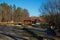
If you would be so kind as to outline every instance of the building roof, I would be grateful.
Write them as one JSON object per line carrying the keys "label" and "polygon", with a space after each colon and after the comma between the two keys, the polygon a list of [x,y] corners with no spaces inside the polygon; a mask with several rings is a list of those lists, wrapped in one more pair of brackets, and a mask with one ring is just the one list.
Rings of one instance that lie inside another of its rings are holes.
{"label": "building roof", "polygon": [[29,17],[30,18],[27,18],[23,19],[27,21],[28,20],[34,21],[34,19]]}

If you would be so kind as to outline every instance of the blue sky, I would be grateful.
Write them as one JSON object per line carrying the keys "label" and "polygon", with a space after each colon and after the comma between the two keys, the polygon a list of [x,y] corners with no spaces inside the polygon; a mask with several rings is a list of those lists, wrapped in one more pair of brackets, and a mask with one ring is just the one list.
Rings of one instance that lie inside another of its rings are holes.
{"label": "blue sky", "polygon": [[0,0],[0,3],[3,3],[4,2],[10,5],[16,4],[15,5],[17,6],[15,7],[20,7],[24,9],[27,9],[31,17],[32,16],[39,16],[40,15],[39,8],[39,7],[44,4],[41,4],[45,2],[45,0]]}

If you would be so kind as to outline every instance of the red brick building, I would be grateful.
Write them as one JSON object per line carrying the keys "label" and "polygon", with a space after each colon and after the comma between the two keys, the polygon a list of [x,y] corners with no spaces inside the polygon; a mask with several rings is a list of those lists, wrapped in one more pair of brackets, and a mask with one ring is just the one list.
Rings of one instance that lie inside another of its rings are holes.
{"label": "red brick building", "polygon": [[34,24],[32,23],[40,22],[40,20],[36,18],[25,18],[24,20],[24,24]]}

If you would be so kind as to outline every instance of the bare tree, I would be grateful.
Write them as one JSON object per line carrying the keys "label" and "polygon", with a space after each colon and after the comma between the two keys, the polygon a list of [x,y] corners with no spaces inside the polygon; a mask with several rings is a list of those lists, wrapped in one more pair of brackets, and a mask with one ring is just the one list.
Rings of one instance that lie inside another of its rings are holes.
{"label": "bare tree", "polygon": [[53,23],[58,24],[58,20],[60,19],[57,18],[60,18],[59,16],[60,14],[60,0],[47,0],[49,1],[45,0],[48,1],[46,3],[42,5],[42,8],[41,6],[39,10],[45,18],[48,24],[49,23]]}

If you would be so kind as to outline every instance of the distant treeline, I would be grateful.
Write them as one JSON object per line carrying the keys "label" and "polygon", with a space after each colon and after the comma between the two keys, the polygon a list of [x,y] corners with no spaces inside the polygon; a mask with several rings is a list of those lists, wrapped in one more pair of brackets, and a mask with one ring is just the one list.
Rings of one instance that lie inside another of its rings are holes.
{"label": "distant treeline", "polygon": [[23,9],[20,7],[16,7],[15,3],[14,5],[8,5],[7,3],[3,2],[4,3],[0,3],[0,22],[11,22],[13,20],[15,22],[20,22],[24,20],[22,19],[29,17],[29,14],[27,9]]}

